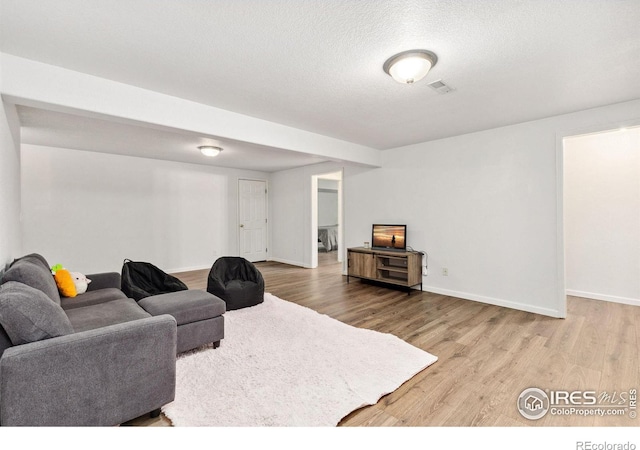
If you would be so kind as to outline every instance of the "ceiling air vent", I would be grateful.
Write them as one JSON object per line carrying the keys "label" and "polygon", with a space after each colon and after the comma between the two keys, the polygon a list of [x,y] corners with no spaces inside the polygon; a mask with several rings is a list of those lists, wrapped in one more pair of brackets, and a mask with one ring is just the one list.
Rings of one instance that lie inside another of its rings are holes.
{"label": "ceiling air vent", "polygon": [[446,84],[441,80],[436,80],[436,81],[429,83],[428,86],[429,86],[433,89],[440,94],[445,94],[450,92],[454,90],[454,89]]}

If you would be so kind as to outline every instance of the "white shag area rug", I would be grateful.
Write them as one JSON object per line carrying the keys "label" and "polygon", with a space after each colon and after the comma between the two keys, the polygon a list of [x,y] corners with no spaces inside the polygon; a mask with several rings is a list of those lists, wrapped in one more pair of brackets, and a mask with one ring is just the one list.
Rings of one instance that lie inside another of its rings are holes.
{"label": "white shag area rug", "polygon": [[350,326],[305,307],[265,294],[264,303],[248,308],[226,312],[225,317],[225,336],[219,349],[206,348],[181,355],[177,361],[176,400],[162,408],[163,413],[177,426],[334,426],[349,413],[363,406],[374,404],[384,395],[393,391],[420,371],[437,361],[437,357],[415,347],[392,335]]}

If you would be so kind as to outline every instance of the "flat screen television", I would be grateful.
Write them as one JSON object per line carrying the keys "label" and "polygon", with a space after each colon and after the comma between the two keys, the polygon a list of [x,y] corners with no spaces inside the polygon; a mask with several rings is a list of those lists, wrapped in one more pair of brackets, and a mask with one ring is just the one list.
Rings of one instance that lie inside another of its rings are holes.
{"label": "flat screen television", "polygon": [[406,251],[406,225],[372,224],[372,248],[377,249],[391,250]]}

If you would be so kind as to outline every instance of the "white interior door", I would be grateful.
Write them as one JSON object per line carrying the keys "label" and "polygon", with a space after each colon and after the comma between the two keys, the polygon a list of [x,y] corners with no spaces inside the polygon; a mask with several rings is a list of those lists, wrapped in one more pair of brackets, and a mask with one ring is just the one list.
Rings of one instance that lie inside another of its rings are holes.
{"label": "white interior door", "polygon": [[240,255],[251,262],[267,260],[267,194],[266,181],[246,180],[239,180],[239,245]]}

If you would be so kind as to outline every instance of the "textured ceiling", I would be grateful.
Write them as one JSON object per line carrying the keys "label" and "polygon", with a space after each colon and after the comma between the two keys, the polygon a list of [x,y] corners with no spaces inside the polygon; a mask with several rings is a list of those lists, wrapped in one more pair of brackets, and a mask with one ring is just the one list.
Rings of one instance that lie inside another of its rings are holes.
{"label": "textured ceiling", "polygon": [[[2,0],[1,51],[59,66],[380,149],[384,149],[640,98],[640,6],[639,0],[424,1],[356,0],[109,0],[68,0],[62,1]],[[413,48],[426,48],[438,54],[438,63],[423,82],[412,85],[399,85],[383,72],[382,65],[391,54]],[[426,84],[440,78],[456,90],[441,96]]]}

